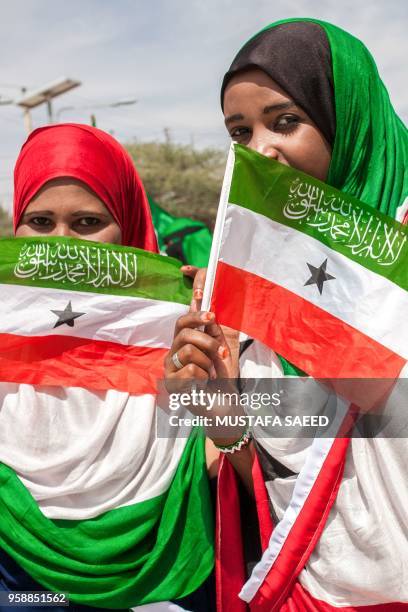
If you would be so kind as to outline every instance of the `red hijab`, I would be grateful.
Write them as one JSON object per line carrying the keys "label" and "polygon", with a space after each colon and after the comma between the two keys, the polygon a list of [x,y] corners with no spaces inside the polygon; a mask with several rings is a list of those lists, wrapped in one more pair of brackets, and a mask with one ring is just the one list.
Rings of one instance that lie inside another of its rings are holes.
{"label": "red hijab", "polygon": [[157,243],[148,202],[143,186],[130,157],[123,147],[110,135],[96,128],[79,124],[58,124],[37,129],[32,132],[23,146],[17,160],[14,172],[14,230],[16,230],[25,209],[33,197],[46,182],[59,177],[71,177],[81,181],[91,188],[106,206],[122,230],[122,244],[157,252]]}

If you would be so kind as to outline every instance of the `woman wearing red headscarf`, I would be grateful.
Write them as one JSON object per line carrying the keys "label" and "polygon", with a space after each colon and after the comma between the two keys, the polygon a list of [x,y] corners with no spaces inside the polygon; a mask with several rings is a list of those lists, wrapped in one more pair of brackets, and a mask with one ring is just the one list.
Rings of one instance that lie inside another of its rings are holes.
{"label": "woman wearing red headscarf", "polygon": [[[30,559],[25,550],[25,541],[16,541],[12,552],[0,549],[0,612],[4,610],[1,595],[11,591],[40,591],[61,584],[76,585],[75,596],[71,588],[71,609],[123,609],[143,603],[141,609],[150,611],[189,608],[195,612],[212,610],[211,588],[206,581],[213,565],[211,534],[207,527],[212,518],[201,516],[206,506],[199,499],[195,503],[197,524],[191,548],[200,558],[182,558],[182,587],[169,583],[167,567],[182,548],[183,529],[166,534],[151,515],[146,515],[142,525],[135,525],[129,514],[135,496],[148,499],[161,494],[155,478],[155,466],[163,464],[177,467],[180,456],[179,440],[157,439],[154,430],[154,402],[117,390],[101,392],[80,388],[41,387],[23,384],[0,383],[0,462],[12,467],[36,501],[42,513],[57,526],[84,524],[82,528],[113,508],[128,509],[123,522],[112,527],[113,533],[100,533],[99,538],[106,539],[103,558],[87,555],[88,565],[70,548],[69,582],[64,582],[64,561],[56,556],[49,568],[38,546],[38,558]],[[122,244],[157,252],[157,244],[145,191],[129,156],[117,141],[100,130],[83,125],[61,124],[35,130],[24,144],[15,167],[14,227],[16,236],[62,236]],[[179,601],[180,608],[169,602],[156,603],[165,584],[166,598]],[[0,513],[7,510],[0,490]],[[56,532],[59,551],[64,536]],[[153,428],[146,437],[146,422]],[[46,576],[45,585],[39,584],[41,575]],[[34,569],[41,565],[42,575]]]}
{"label": "woman wearing red headscarf", "polygon": [[129,155],[115,139],[103,131],[85,125],[69,124],[59,124],[38,129],[33,132],[23,146],[15,167],[14,226],[16,236],[51,235],[65,235],[86,239],[117,243],[157,252],[157,244],[145,191]]}

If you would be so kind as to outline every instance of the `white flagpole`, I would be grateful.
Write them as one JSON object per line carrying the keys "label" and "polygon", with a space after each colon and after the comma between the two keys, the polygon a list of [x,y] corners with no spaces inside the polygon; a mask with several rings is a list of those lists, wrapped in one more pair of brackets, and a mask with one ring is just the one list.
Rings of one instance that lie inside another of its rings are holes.
{"label": "white flagpole", "polygon": [[234,149],[234,143],[231,143],[230,149],[228,155],[221,193],[219,203],[210,255],[203,295],[201,310],[206,311],[210,308],[213,289],[217,265],[219,257],[222,236],[225,220],[233,172],[235,158]]}

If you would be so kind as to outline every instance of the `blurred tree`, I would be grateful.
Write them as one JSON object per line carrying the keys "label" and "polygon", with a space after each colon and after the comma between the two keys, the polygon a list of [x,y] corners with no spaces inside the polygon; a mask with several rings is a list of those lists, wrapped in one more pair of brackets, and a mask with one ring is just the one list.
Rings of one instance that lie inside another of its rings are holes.
{"label": "blurred tree", "polygon": [[11,216],[0,206],[0,237],[8,236],[12,236],[13,234],[13,227],[12,220]]}
{"label": "blurred tree", "polygon": [[227,153],[223,150],[212,148],[197,150],[192,146],[173,143],[168,130],[165,130],[165,142],[159,142],[129,143],[126,147],[133,159],[147,191],[155,201],[172,215],[192,218],[205,222],[212,230],[215,219],[222,182]]}

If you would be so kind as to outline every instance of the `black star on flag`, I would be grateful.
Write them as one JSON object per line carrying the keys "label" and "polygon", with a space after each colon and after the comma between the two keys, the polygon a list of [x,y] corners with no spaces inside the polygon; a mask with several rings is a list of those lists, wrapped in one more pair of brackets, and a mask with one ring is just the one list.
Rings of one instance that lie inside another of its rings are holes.
{"label": "black star on flag", "polygon": [[308,263],[307,264],[311,273],[311,277],[305,282],[304,286],[309,285],[316,284],[320,294],[322,294],[324,282],[335,279],[335,277],[326,272],[327,258],[318,268]]}
{"label": "black star on flag", "polygon": [[77,312],[73,312],[71,302],[70,300],[68,304],[63,311],[57,310],[51,310],[54,314],[58,316],[58,319],[53,328],[55,328],[61,325],[65,324],[71,327],[74,327],[74,320],[86,313]]}

